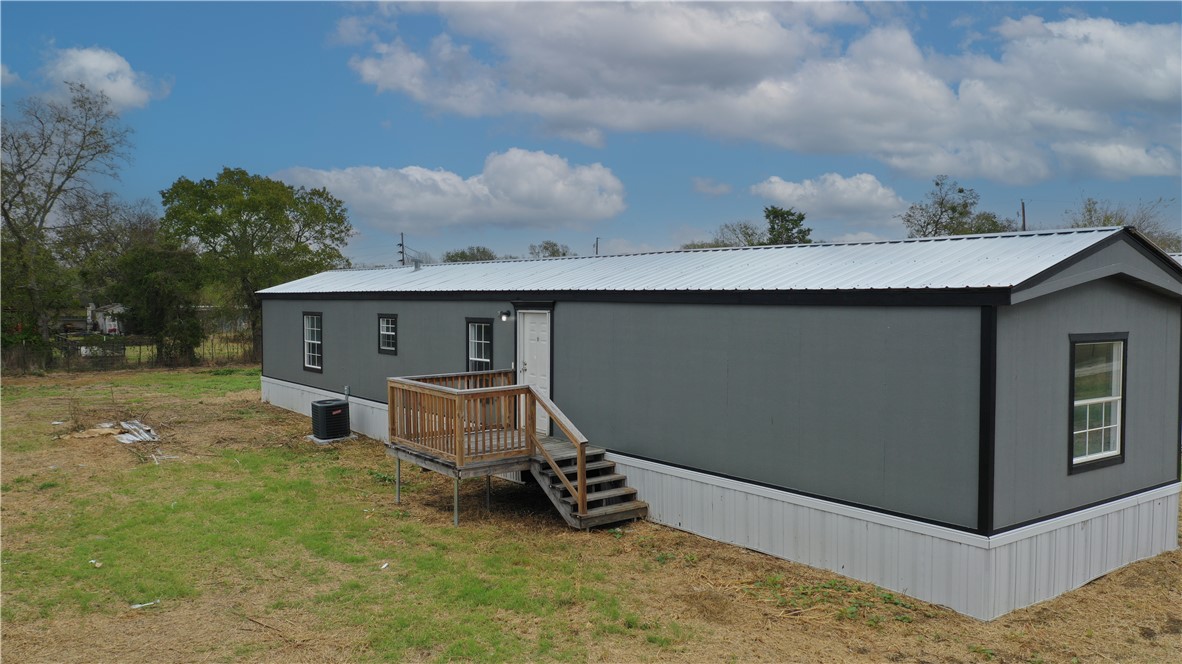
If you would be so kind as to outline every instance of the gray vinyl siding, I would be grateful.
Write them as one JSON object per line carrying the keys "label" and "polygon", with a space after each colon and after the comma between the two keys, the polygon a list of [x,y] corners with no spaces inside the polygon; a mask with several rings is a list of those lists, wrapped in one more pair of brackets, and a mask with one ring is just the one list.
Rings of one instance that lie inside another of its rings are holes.
{"label": "gray vinyl siding", "polygon": [[[466,371],[466,317],[493,319],[493,357],[495,370],[509,368],[514,361],[514,322],[500,322],[498,312],[512,308],[508,302],[487,301],[442,302],[381,300],[264,300],[264,376],[339,392],[348,384],[353,395],[385,403],[387,377]],[[302,349],[303,338],[302,313],[306,311],[323,313],[323,369],[321,373],[303,370]],[[378,313],[398,315],[398,355],[378,353]]]}
{"label": "gray vinyl siding", "polygon": [[966,527],[976,527],[979,435],[980,309],[972,308],[721,306],[558,303],[554,317],[554,400],[594,444],[637,456]]}
{"label": "gray vinyl siding", "polygon": [[[1179,303],[1118,279],[1104,279],[999,309],[998,324],[995,495],[995,527],[1002,528],[1066,511],[1167,482],[1178,476],[1180,330],[1182,314]],[[1127,381],[1125,396],[1124,463],[1068,475],[1070,359],[1070,334],[1128,332]]]}

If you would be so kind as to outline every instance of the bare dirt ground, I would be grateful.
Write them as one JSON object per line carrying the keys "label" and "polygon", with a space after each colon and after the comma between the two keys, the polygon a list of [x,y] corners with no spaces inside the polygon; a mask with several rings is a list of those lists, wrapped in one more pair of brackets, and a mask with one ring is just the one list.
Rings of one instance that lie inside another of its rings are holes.
{"label": "bare dirt ground", "polygon": [[[465,484],[461,528],[492,524],[504,537],[561,542],[582,565],[604,565],[627,589],[626,603],[641,619],[679,625],[677,632],[646,643],[633,633],[596,632],[582,608],[572,606],[563,638],[579,644],[577,659],[608,662],[656,661],[729,662],[1182,662],[1182,552],[1175,551],[1130,565],[1063,596],[986,623],[910,598],[896,597],[897,604],[883,603],[881,590],[826,572],[648,523],[635,523],[617,531],[575,532],[565,527],[539,492],[497,480],[490,509],[484,507],[482,481]],[[366,660],[378,657],[366,642],[366,629],[359,625],[326,625],[304,610],[275,608],[275,597],[311,596],[320,589],[301,587],[301,579],[266,576],[245,581],[232,572],[210,579],[199,595],[157,611],[54,612],[48,617],[4,621],[0,654],[6,662],[182,661],[332,662]],[[47,469],[71,469],[71,491],[84,493],[106,474],[153,461],[107,437],[71,439],[68,443],[10,452],[7,431],[20,425],[48,438],[61,433],[49,424],[49,416],[92,422],[132,415],[156,425],[166,439],[163,452],[189,458],[212,455],[225,448],[307,444],[308,419],[260,403],[257,389],[192,401],[163,395],[129,405],[113,394],[110,407],[79,407],[63,395],[23,399],[5,407],[0,479],[44,475]],[[426,484],[396,507],[425,528],[451,529],[451,480],[425,472],[415,480]],[[43,545],[34,534],[9,535],[53,497],[44,492],[5,493],[1,506],[4,553]],[[380,442],[360,439],[339,446],[340,464],[364,472],[393,470]],[[112,382],[109,373],[3,379],[3,389],[56,386],[65,391]],[[829,589],[839,595],[839,604],[821,602],[794,607],[780,599],[793,588]],[[539,628],[527,617],[506,615],[506,628],[528,634]],[[375,487],[382,510],[394,510],[392,486]],[[407,660],[433,661],[444,657],[437,648],[402,655]],[[862,600],[875,609],[844,618],[840,608]],[[229,409],[250,410],[258,415],[228,423],[220,416]]]}

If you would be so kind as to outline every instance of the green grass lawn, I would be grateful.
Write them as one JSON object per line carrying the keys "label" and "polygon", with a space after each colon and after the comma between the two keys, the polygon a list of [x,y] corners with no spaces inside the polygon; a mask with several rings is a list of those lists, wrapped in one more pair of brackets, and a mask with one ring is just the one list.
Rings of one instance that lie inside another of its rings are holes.
{"label": "green grass lawn", "polygon": [[[122,615],[132,605],[161,600],[152,610],[167,610],[212,594],[246,595],[266,599],[257,618],[265,621],[294,613],[311,615],[324,631],[360,629],[365,635],[363,657],[396,662],[425,653],[439,660],[585,660],[587,639],[567,639],[573,615],[600,634],[637,633],[637,647],[661,650],[683,637],[677,623],[641,619],[627,605],[628,584],[609,581],[608,566],[573,555],[566,543],[574,536],[555,519],[548,526],[554,536],[506,537],[501,523],[471,522],[458,529],[425,522],[394,503],[388,473],[366,470],[355,449],[319,448],[303,440],[306,419],[247,400],[226,408],[217,399],[258,386],[257,369],[216,369],[192,372],[128,372],[94,377],[87,386],[19,385],[4,388],[5,452],[47,453],[67,443],[44,435],[49,412],[25,428],[15,415],[22,404],[69,402],[75,411],[100,413],[104,404],[172,403],[175,408],[204,411],[216,421],[227,414],[252,423],[228,450],[192,441],[183,449],[202,453],[170,452],[165,431],[163,453],[181,455],[183,462],[138,462],[128,454],[125,463],[76,481],[62,470],[4,476],[3,620],[6,624],[91,614]],[[403,494],[410,504],[436,477],[408,471]],[[267,416],[284,419],[290,432],[279,445],[263,439]],[[385,455],[367,455],[376,468]]]}
{"label": "green grass lawn", "polygon": [[[451,479],[404,465],[403,503],[393,502],[393,463],[380,443],[362,437],[338,446],[319,447],[308,441],[309,418],[259,402],[257,366],[5,377],[0,393],[0,518],[0,613],[5,661],[398,661],[964,661],[1182,661],[1182,555],[1175,551],[1118,571],[1064,596],[986,624],[875,586],[647,523],[589,532],[569,530],[538,490],[496,480],[490,508],[485,508],[483,481],[470,479],[462,488],[460,528],[451,526]],[[81,438],[72,433],[133,416],[158,429],[160,442],[125,446],[106,436]]]}

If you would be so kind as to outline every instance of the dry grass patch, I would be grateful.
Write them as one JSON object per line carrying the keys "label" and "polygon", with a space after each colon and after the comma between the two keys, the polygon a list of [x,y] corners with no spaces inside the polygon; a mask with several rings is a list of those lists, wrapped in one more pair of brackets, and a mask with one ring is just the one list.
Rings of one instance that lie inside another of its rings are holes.
{"label": "dry grass patch", "polygon": [[[1059,598],[986,624],[871,585],[648,523],[586,533],[568,529],[539,491],[496,480],[490,509],[485,509],[483,480],[463,484],[461,528],[451,527],[451,479],[404,466],[404,501],[393,504],[393,464],[379,443],[366,439],[324,448],[307,442],[308,419],[259,403],[257,369],[128,372],[5,379],[3,388],[2,493],[3,654],[15,661],[482,661],[1073,662],[1182,662],[1182,555],[1175,551],[1128,567]],[[108,437],[72,439],[62,435],[103,421],[138,418],[159,430],[161,442],[123,445]],[[177,459],[153,461],[155,451]]]}

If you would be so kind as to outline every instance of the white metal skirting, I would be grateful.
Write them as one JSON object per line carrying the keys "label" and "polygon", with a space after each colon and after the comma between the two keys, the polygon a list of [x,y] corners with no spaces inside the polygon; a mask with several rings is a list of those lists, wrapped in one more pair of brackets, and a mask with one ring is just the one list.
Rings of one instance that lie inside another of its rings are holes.
{"label": "white metal skirting", "polygon": [[999,535],[986,537],[719,477],[619,455],[608,455],[651,508],[648,519],[699,535],[825,569],[944,606],[985,621],[1067,592],[1122,566],[1176,548],[1180,484],[1174,484]]}
{"label": "white metal skirting", "polygon": [[[991,537],[978,535],[630,457],[608,454],[650,507],[648,519],[698,535],[832,571],[937,604],[986,621],[1019,608],[1053,598],[1127,564],[1176,548],[1180,485],[1177,483]],[[262,400],[310,416],[312,400],[342,398],[341,394],[263,376]],[[387,409],[385,403],[350,398],[351,429],[375,439],[387,441]]]}
{"label": "white metal skirting", "polygon": [[[311,403],[316,400],[345,398],[342,393],[330,391],[266,377],[261,378],[262,401],[311,417]],[[349,400],[350,424],[352,430],[378,440],[388,441],[388,427],[387,406],[383,403],[351,396]]]}

